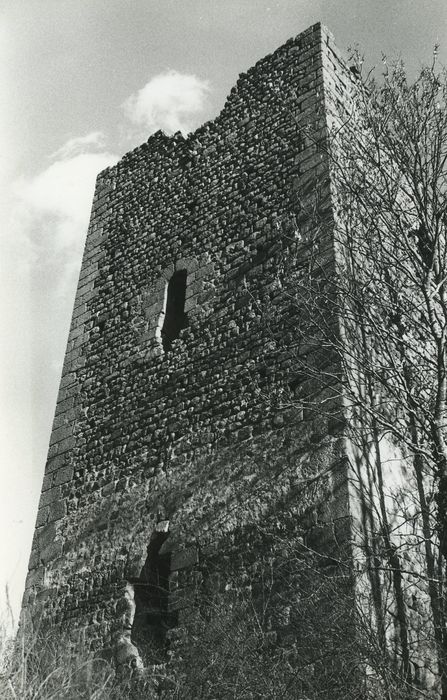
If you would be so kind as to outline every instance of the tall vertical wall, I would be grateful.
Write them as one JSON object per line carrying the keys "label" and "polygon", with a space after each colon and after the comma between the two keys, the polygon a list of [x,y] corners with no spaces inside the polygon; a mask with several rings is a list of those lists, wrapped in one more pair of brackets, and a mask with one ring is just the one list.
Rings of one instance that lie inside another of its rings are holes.
{"label": "tall vertical wall", "polygon": [[[180,615],[190,592],[190,570],[205,577],[206,562],[213,558],[239,559],[252,543],[243,533],[261,523],[286,522],[290,537],[301,535],[323,546],[329,532],[346,541],[349,514],[343,441],[339,435],[337,392],[318,384],[317,373],[297,371],[305,357],[307,366],[338,371],[334,357],[319,342],[315,331],[308,340],[296,331],[309,309],[296,303],[297,280],[308,292],[326,290],[319,313],[327,334],[336,325],[330,292],[334,262],[324,86],[331,74],[323,64],[331,50],[326,32],[317,24],[266,57],[238,79],[220,115],[187,138],[157,133],[98,178],[54,421],[24,599],[23,614],[57,624],[84,628],[92,648],[108,647],[130,636],[122,603],[141,576],[150,541],[169,557],[169,610]],[[167,284],[176,270],[187,270],[185,311],[189,322],[167,352],[160,338]],[[313,399],[320,391],[321,411]]]}

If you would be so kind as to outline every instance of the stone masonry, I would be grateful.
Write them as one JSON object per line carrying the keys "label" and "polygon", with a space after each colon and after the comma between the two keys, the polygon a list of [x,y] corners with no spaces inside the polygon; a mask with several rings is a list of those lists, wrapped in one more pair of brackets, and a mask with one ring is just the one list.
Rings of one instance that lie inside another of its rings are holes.
{"label": "stone masonry", "polygon": [[[92,650],[107,649],[122,663],[132,656],[136,665],[142,664],[144,640],[178,624],[207,574],[209,561],[241,559],[249,546],[251,561],[256,555],[256,539],[244,535],[275,519],[290,522],[305,541],[326,551],[350,542],[350,510],[346,452],[342,436],[338,392],[318,383],[318,369],[339,371],[335,359],[314,341],[297,343],[295,329],[307,311],[295,302],[296,278],[326,299],[319,312],[327,328],[338,329],[330,294],[335,268],[327,119],[355,79],[339,57],[330,35],[318,23],[287,43],[240,76],[219,116],[187,137],[158,133],[98,176],[49,449],[23,603],[22,618],[82,630]],[[306,357],[315,374],[297,372],[297,357]],[[320,395],[318,406],[305,398]]]}

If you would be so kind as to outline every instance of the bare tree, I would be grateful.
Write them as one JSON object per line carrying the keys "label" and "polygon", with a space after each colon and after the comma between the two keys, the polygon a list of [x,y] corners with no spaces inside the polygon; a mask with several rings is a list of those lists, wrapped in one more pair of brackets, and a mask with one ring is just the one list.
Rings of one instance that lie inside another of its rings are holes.
{"label": "bare tree", "polygon": [[[330,133],[330,160],[335,194],[336,306],[341,321],[338,335],[326,335],[327,342],[341,357],[342,370],[340,379],[351,440],[359,449],[359,478],[366,482],[366,475],[371,468],[370,512],[375,510],[375,522],[362,523],[369,558],[378,565],[385,559],[394,592],[402,676],[412,680],[412,626],[407,589],[411,588],[405,560],[409,560],[414,575],[424,579],[433,622],[442,698],[447,698],[447,650],[444,585],[447,556],[447,453],[446,449],[447,373],[446,342],[447,335],[446,258],[447,196],[447,76],[434,62],[423,69],[414,81],[409,83],[402,63],[386,64],[382,81],[369,77],[359,85]],[[399,503],[393,502],[398,490],[390,488],[390,471],[384,464],[387,443],[395,449],[394,477],[401,482],[400,495],[405,493],[407,479],[414,482],[417,499],[409,492]],[[376,599],[376,617],[382,645],[386,646],[383,604]],[[399,473],[398,461],[407,473]]]}

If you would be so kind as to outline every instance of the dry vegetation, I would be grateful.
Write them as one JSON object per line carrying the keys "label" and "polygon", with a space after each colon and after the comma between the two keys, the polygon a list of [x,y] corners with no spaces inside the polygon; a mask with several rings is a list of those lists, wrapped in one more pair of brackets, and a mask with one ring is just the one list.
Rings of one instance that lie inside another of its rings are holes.
{"label": "dry vegetation", "polygon": [[352,571],[339,563],[330,562],[304,547],[292,547],[284,540],[277,558],[264,558],[255,581],[241,580],[237,571],[228,571],[226,591],[206,599],[202,596],[200,605],[191,609],[187,615],[188,638],[182,628],[175,630],[167,649],[148,649],[152,662],[140,673],[127,668],[117,674],[112,660],[94,658],[85,647],[72,641],[69,636],[37,633],[25,643],[18,638],[14,652],[9,646],[9,661],[0,680],[0,696],[6,700],[140,700],[191,700],[259,700],[263,699],[314,700],[325,698],[336,700],[356,700],[378,698],[390,700],[413,700],[430,696],[403,677],[400,660],[384,652],[373,626],[370,611],[358,609],[353,591]]}

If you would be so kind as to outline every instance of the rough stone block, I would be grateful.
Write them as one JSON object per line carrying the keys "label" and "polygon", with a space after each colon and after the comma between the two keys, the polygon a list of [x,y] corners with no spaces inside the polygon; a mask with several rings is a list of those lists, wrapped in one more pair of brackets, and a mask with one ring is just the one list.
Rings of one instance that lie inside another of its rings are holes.
{"label": "rough stone block", "polygon": [[196,598],[196,591],[192,588],[187,588],[183,589],[179,589],[170,593],[168,603],[168,610],[172,612],[184,609],[193,606],[195,602]]}
{"label": "rough stone block", "polygon": [[66,466],[59,469],[55,472],[53,479],[53,486],[57,486],[65,483],[72,480],[74,472],[74,468],[70,466]]}
{"label": "rough stone block", "polygon": [[45,507],[39,508],[36,520],[36,527],[40,527],[44,525],[48,522],[49,511],[49,507],[47,506],[43,506]]}
{"label": "rough stone block", "polygon": [[60,487],[54,487],[42,493],[39,506],[42,507],[48,505],[61,497],[61,491]]}
{"label": "rough stone block", "polygon": [[47,518],[45,522],[49,522],[50,523],[59,520],[65,516],[66,512],[66,503],[63,501],[57,501],[52,503],[52,504],[48,506],[48,513]]}
{"label": "rough stone block", "polygon": [[191,547],[187,549],[174,552],[172,554],[170,567],[172,572],[174,571],[194,566],[198,561],[198,551],[196,547]]}
{"label": "rough stone block", "polygon": [[59,542],[54,542],[50,544],[46,547],[40,552],[40,558],[41,562],[45,565],[61,556],[62,552],[62,542],[58,541]]}

